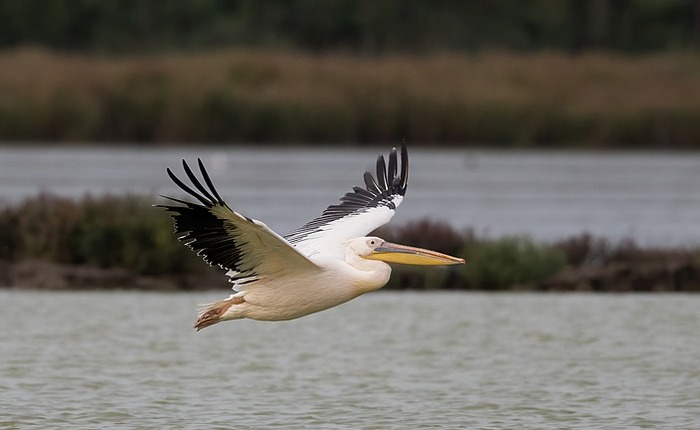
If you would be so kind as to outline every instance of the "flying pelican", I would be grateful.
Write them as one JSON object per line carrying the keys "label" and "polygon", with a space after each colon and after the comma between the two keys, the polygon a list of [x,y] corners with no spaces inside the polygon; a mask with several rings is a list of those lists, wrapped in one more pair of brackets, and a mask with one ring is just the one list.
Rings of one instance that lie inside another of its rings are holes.
{"label": "flying pelican", "polygon": [[228,298],[203,306],[193,326],[197,331],[223,321],[245,318],[270,321],[290,320],[333,307],[384,286],[390,278],[391,268],[386,262],[419,265],[445,265],[464,264],[464,260],[433,251],[391,243],[379,238],[365,235],[390,221],[406,193],[408,177],[408,154],[405,145],[401,148],[401,163],[399,173],[396,147],[391,150],[388,167],[381,153],[376,160],[376,180],[369,171],[364,174],[365,188],[356,186],[342,197],[339,204],[329,206],[322,214],[290,234],[282,237],[260,222],[232,210],[220,196],[200,158],[197,162],[206,188],[185,161],[182,162],[185,173],[196,190],[187,185],[167,168],[168,175],[180,188],[200,202],[196,203],[164,196],[178,205],[157,205],[172,213],[175,232],[184,243],[211,265],[216,265],[225,270],[234,291]]}

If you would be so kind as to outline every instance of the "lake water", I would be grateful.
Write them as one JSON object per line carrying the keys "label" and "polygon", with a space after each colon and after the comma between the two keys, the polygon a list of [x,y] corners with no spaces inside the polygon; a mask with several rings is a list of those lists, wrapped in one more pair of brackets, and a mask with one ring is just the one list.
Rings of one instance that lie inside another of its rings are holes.
{"label": "lake water", "polygon": [[215,294],[111,292],[42,293],[0,290],[0,427],[9,429],[114,428],[222,429],[294,428],[383,429],[429,428],[532,429],[651,428],[696,429],[700,427],[700,295],[566,295],[380,292],[367,295],[338,308],[290,322],[272,323],[241,321],[223,323],[196,334],[191,328],[197,303],[218,298]]}
{"label": "lake water", "polygon": [[[425,217],[447,221],[458,228],[473,227],[477,232],[495,237],[507,234],[528,234],[539,240],[554,240],[586,231],[615,240],[631,237],[646,245],[699,245],[700,238],[700,153],[608,152],[550,152],[522,151],[504,152],[479,150],[411,148],[411,175],[408,193],[393,222],[398,223]],[[0,148],[0,202],[11,203],[44,190],[77,198],[85,193],[122,193],[183,195],[164,174],[167,166],[181,172],[180,160],[203,158],[221,193],[232,207],[249,216],[263,221],[282,234],[289,232],[317,215],[356,184],[362,184],[362,172],[372,169],[377,152],[388,150],[388,146],[371,148],[256,148],[235,146],[201,147],[84,147],[6,146]]]}

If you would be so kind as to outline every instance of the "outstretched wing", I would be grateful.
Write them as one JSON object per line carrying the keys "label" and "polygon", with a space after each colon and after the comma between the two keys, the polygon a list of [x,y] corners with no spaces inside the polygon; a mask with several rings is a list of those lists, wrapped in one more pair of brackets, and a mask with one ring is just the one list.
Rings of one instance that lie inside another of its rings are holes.
{"label": "outstretched wing", "polygon": [[382,154],[378,156],[376,166],[376,180],[370,172],[364,173],[365,188],[354,186],[353,191],[345,194],[337,205],[331,205],[319,216],[285,237],[289,242],[307,256],[320,251],[329,252],[334,249],[339,250],[342,244],[351,239],[364,236],[390,221],[406,193],[408,178],[408,153],[406,147],[402,144],[400,174],[396,148],[392,148],[387,165]]}
{"label": "outstretched wing", "polygon": [[217,192],[201,160],[198,160],[199,169],[207,187],[205,188],[183,159],[183,165],[185,172],[197,192],[184,183],[167,168],[168,175],[179,187],[201,203],[195,203],[164,196],[179,205],[156,205],[169,211],[174,221],[175,232],[184,243],[199,255],[208,263],[226,269],[235,290],[243,290],[247,284],[271,275],[279,276],[288,273],[320,269],[316,265],[297,250],[286,240],[271,230],[263,223],[240,214],[230,209]]}

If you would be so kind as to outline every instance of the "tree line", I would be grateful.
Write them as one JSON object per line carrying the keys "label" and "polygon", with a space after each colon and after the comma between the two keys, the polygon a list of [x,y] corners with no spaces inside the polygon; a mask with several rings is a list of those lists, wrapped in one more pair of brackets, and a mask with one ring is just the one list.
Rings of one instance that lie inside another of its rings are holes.
{"label": "tree line", "polygon": [[478,51],[484,49],[503,49],[523,51],[547,49],[575,53],[583,50],[598,49],[635,53],[674,49],[694,49],[700,47],[700,0],[491,0],[484,2],[440,0],[184,0],[173,2],[150,0],[0,0],[0,50],[34,43],[59,50],[106,54],[192,50],[237,46],[318,51],[339,50],[369,55],[390,52],[416,53],[437,50]]}

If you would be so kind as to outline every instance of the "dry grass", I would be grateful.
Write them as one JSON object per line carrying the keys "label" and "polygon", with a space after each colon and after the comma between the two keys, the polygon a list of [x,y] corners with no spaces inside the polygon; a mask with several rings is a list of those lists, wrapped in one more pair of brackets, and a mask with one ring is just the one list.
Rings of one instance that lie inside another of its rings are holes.
{"label": "dry grass", "polygon": [[442,54],[423,56],[358,57],[340,54],[315,55],[300,53],[253,51],[227,51],[193,54],[174,54],[157,57],[125,57],[115,58],[60,55],[37,49],[27,48],[0,54],[0,139],[207,141],[249,140],[258,141],[374,141],[408,139],[413,141],[499,143],[504,145],[583,144],[591,146],[640,145],[695,147],[700,140],[700,54],[682,53],[642,57],[623,57],[595,52],[574,57],[559,53],[518,54],[494,52],[473,56]]}

